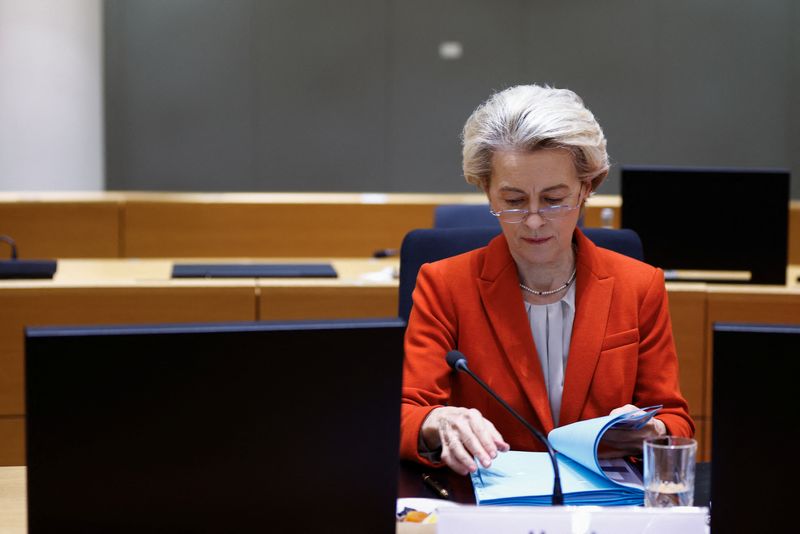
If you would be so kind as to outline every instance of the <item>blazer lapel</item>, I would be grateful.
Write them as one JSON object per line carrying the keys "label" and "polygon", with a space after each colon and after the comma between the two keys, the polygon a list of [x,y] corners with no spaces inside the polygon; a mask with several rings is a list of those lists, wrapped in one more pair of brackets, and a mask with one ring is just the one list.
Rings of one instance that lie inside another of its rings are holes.
{"label": "blazer lapel", "polygon": [[554,426],[544,379],[519,288],[519,279],[515,264],[509,252],[505,239],[502,235],[493,240],[487,248],[484,265],[478,282],[480,294],[491,326],[496,333],[497,337],[521,387],[546,433],[550,431]]}
{"label": "blazer lapel", "polygon": [[577,421],[583,409],[599,357],[609,315],[615,279],[599,269],[595,259],[596,246],[578,230],[576,230],[576,241],[578,245],[578,259],[576,285],[576,315],[574,320],[562,398],[562,406],[559,424],[561,426]]}

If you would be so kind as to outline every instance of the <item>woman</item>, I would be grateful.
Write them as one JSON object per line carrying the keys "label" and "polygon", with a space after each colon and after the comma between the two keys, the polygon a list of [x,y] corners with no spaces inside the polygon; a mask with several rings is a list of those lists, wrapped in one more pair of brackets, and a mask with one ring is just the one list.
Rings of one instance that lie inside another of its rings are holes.
{"label": "woman", "polygon": [[572,91],[532,85],[513,87],[494,95],[471,115],[463,130],[463,169],[467,181],[481,188],[487,195],[493,214],[499,218],[503,233],[484,248],[422,267],[418,277],[407,332],[401,424],[401,457],[435,465],[442,462],[463,475],[478,469],[474,458],[487,468],[499,451],[544,449],[518,422],[464,374],[453,375],[443,356],[455,348],[468,356],[470,368],[492,386],[521,415],[545,433],[559,425],[658,404],[664,407],[642,430],[610,430],[603,441],[608,456],[639,452],[644,437],[668,434],[691,437],[695,430],[678,383],[678,369],[662,270],[593,245],[576,227],[585,200],[604,181],[609,169],[604,134],[592,114]]}

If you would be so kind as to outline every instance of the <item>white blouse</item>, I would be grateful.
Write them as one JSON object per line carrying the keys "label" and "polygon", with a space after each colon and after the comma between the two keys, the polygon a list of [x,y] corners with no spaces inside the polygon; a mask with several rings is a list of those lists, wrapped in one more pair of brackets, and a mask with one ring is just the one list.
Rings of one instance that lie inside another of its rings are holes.
{"label": "white blouse", "polygon": [[572,283],[560,301],[549,304],[541,305],[525,303],[531,330],[544,377],[553,418],[554,425],[558,426],[564,379],[564,373],[567,363],[575,312],[575,284]]}

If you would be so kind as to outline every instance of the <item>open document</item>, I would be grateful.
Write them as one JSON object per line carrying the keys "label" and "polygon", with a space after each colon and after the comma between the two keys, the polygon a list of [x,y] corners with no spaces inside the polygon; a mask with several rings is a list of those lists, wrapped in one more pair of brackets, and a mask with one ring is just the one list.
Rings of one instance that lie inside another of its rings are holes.
{"label": "open document", "polygon": [[[642,481],[638,471],[624,459],[599,459],[597,453],[603,434],[609,429],[637,429],[642,427],[660,410],[661,406],[654,406],[614,416],[606,416],[578,422],[553,429],[547,436],[556,451],[565,505],[596,505],[603,506],[626,505],[642,505],[644,496]],[[553,483],[552,463],[546,452],[509,451],[498,455],[489,468],[480,467],[471,476],[477,505],[550,505]]]}

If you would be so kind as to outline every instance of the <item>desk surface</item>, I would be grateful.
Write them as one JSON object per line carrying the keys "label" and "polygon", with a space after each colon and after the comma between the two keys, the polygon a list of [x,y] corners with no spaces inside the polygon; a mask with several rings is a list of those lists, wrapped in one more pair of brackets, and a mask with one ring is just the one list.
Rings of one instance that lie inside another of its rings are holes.
{"label": "desk surface", "polygon": [[[35,281],[4,281],[3,285],[58,284],[95,285],[99,283],[130,282],[146,283],[153,282],[187,283],[193,279],[171,280],[172,267],[176,263],[215,263],[226,264],[249,263],[330,263],[338,273],[338,278],[259,278],[260,285],[300,285],[304,286],[353,284],[366,285],[397,285],[396,273],[399,267],[399,258],[229,258],[156,259],[63,259],[58,261],[57,270],[52,281],[45,280]],[[194,279],[206,283],[224,279]],[[227,279],[229,284],[231,280],[248,280],[246,279]]]}
{"label": "desk surface", "polygon": [[26,467],[0,467],[0,534],[25,534],[27,530],[26,487]]}
{"label": "desk surface", "polygon": [[[0,534],[27,534],[26,486],[26,467],[0,467]],[[407,462],[400,462],[399,474],[398,497],[419,497],[436,498],[432,491],[422,482],[421,474],[430,470],[422,466]],[[474,503],[474,497],[468,477],[459,476],[448,470],[439,470],[436,475],[450,491],[454,501],[465,503]],[[695,492],[695,505],[707,507],[710,493],[710,463],[699,463],[697,469]]]}

